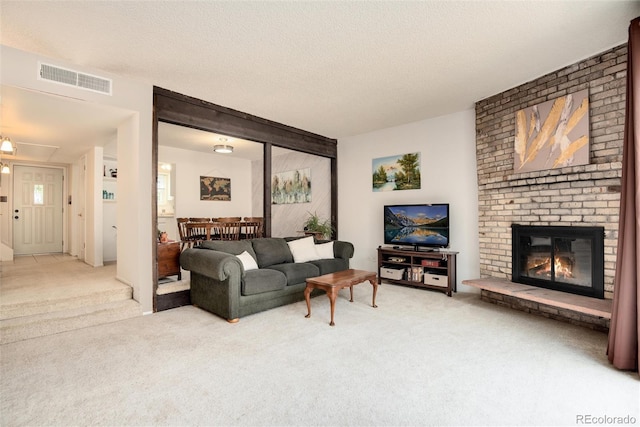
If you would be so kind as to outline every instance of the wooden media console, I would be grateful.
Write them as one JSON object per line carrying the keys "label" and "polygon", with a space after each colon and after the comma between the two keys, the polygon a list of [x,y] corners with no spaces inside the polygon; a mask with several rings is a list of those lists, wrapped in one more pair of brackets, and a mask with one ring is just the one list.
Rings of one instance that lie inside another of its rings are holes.
{"label": "wooden media console", "polygon": [[390,283],[413,286],[444,292],[447,296],[452,297],[452,292],[456,292],[456,258],[457,252],[441,250],[437,251],[417,250],[412,250],[378,247],[378,280],[380,284],[383,280]]}

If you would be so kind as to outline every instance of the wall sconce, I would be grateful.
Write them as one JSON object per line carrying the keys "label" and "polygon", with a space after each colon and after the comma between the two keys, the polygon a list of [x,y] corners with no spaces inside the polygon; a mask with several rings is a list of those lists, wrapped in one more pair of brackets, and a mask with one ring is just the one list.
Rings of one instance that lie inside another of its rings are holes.
{"label": "wall sconce", "polygon": [[11,172],[10,168],[7,164],[0,162],[0,173],[3,174],[10,174]]}
{"label": "wall sconce", "polygon": [[1,142],[0,145],[0,174],[10,174],[11,170],[8,164],[2,162],[2,154],[11,154],[11,155],[15,154],[15,148],[12,143],[9,137],[0,137]]}
{"label": "wall sconce", "polygon": [[233,149],[234,147],[230,145],[214,145],[213,150],[218,153],[228,154],[233,152]]}
{"label": "wall sconce", "polygon": [[0,145],[0,152],[9,154],[14,154],[15,150],[15,148],[12,143],[9,137],[0,137],[2,141]]}

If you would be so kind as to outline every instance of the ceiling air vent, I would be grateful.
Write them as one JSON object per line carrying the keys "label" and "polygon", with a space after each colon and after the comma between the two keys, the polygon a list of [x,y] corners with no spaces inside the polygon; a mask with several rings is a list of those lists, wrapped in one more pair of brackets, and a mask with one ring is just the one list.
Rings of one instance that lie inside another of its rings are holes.
{"label": "ceiling air vent", "polygon": [[112,80],[99,77],[67,69],[54,66],[48,64],[40,63],[40,70],[39,75],[40,79],[77,87],[83,89],[104,94],[111,95],[112,93]]}

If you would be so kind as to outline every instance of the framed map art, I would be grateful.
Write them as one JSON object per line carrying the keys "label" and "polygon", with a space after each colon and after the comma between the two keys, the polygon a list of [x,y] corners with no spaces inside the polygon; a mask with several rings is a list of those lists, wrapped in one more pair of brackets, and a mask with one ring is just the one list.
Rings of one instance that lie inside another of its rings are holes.
{"label": "framed map art", "polygon": [[200,176],[200,200],[219,201],[231,201],[230,188],[230,179],[228,178],[214,177]]}

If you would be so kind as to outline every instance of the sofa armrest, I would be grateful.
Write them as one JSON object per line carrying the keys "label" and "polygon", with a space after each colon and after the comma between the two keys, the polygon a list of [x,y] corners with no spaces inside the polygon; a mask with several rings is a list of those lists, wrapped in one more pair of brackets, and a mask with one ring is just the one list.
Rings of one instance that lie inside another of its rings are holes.
{"label": "sofa armrest", "polygon": [[334,255],[336,258],[340,258],[348,260],[353,257],[354,253],[354,249],[353,244],[349,242],[336,240],[333,245],[334,251]]}
{"label": "sofa armrest", "polygon": [[240,261],[236,256],[223,252],[208,249],[196,248],[188,248],[181,253],[180,260],[180,264],[183,269],[195,272],[221,282],[230,278],[236,279],[239,283],[244,273],[244,269]]}

